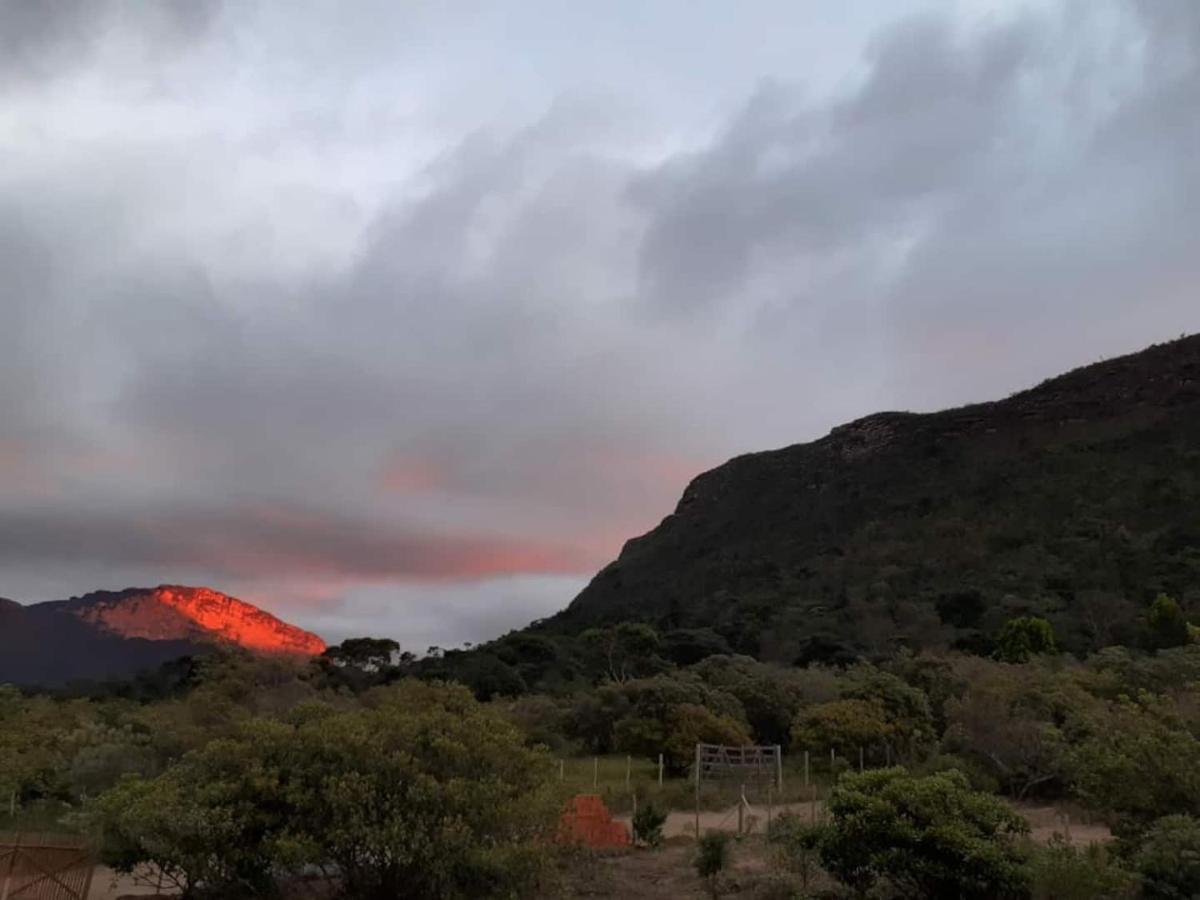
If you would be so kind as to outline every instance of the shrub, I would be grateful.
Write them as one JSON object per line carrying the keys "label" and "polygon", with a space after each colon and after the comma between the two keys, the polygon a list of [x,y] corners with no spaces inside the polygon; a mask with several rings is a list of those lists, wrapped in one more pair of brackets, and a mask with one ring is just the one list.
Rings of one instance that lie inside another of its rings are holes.
{"label": "shrub", "polygon": [[662,830],[667,818],[666,814],[651,803],[646,803],[638,808],[632,818],[632,824],[634,835],[637,841],[649,847],[657,847],[662,841],[663,837]]}
{"label": "shrub", "polygon": [[1039,617],[1023,616],[1008,620],[1001,629],[996,640],[995,657],[1003,662],[1014,663],[1026,663],[1036,654],[1052,654],[1058,651],[1052,627],[1048,621]]}
{"label": "shrub", "polygon": [[830,832],[821,845],[821,860],[825,869],[856,891],[865,892],[881,879],[892,882],[905,895],[941,900],[964,897],[1016,898],[1027,892],[1027,877],[1019,849],[1011,838],[1028,831],[1028,824],[999,799],[970,789],[967,779],[959,772],[945,772],[918,778],[899,768],[844,775],[832,792],[829,800]]}
{"label": "shrub", "polygon": [[816,870],[821,846],[828,837],[830,829],[823,825],[810,823],[796,815],[784,814],[773,822],[767,838],[776,848],[783,867],[799,876],[802,888],[806,890]]}
{"label": "shrub", "polygon": [[718,877],[727,866],[728,858],[729,837],[725,832],[709,831],[698,840],[698,854],[695,860],[695,867],[700,877],[706,881],[713,897],[718,896]]}
{"label": "shrub", "polygon": [[335,867],[349,896],[364,900],[412,896],[430,898],[526,895],[545,863],[545,846],[559,807],[551,787],[549,757],[525,745],[519,730],[483,708],[465,688],[408,681],[368,696],[372,708],[302,717],[291,723],[251,721],[237,739],[214,741],[153,780],[128,780],[101,798],[94,813],[105,862],[126,873],[149,861],[163,867],[186,896],[262,896],[272,891],[274,875],[306,866]]}
{"label": "shrub", "polygon": [[1143,896],[1149,900],[1185,900],[1200,896],[1200,820],[1186,815],[1172,815],[1157,820],[1143,836],[1133,859],[1134,866],[1141,880]]}
{"label": "shrub", "polygon": [[1061,838],[1057,838],[1047,846],[1034,850],[1029,865],[1033,900],[1123,900],[1137,896],[1137,878],[1117,864],[1103,845],[1094,844],[1081,851]]}

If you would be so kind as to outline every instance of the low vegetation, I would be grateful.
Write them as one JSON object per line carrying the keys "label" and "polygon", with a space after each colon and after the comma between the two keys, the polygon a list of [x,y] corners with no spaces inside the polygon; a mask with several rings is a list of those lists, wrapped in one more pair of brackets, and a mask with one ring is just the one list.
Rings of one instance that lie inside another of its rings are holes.
{"label": "low vegetation", "polygon": [[[89,830],[110,866],[134,873],[148,868],[190,897],[271,897],[305,879],[352,898],[553,896],[563,865],[553,839],[563,801],[570,793],[599,791],[617,812],[631,813],[640,851],[670,854],[673,838],[662,841],[664,813],[694,804],[690,770],[695,742],[777,744],[784,749],[786,785],[773,802],[807,810],[815,789],[823,799],[821,818],[784,815],[771,828],[769,877],[792,890],[875,897],[1187,897],[1200,892],[1200,824],[1192,817],[1200,805],[1200,644],[1105,649],[1082,659],[1061,652],[1040,623],[1020,622],[988,654],[902,652],[839,666],[788,667],[726,653],[694,656],[719,643],[692,633],[685,665],[668,658],[669,643],[648,626],[583,637],[570,646],[525,634],[499,641],[515,680],[492,668],[487,680],[453,684],[454,653],[407,656],[388,641],[350,641],[308,664],[233,654],[178,663],[136,682],[50,694],[0,687],[0,828],[67,827]],[[1113,829],[1114,842],[1094,849],[1030,839],[1015,803],[1066,804]],[[721,866],[713,837],[688,859],[702,859],[707,890],[737,887],[736,848]],[[1155,601],[1143,614],[1147,632],[1180,634],[1171,605]],[[557,683],[554,690],[529,691],[530,683]],[[725,809],[733,802],[727,793],[710,801]],[[803,787],[805,755],[813,788]]]}

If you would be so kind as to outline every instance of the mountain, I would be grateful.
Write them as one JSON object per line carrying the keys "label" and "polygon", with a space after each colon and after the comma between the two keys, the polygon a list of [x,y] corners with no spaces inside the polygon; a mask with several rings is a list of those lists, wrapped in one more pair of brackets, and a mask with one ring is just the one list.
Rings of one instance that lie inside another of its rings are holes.
{"label": "mountain", "polygon": [[1140,615],[1155,594],[1170,593],[1192,609],[1200,608],[1200,336],[1193,336],[1076,370],[1003,400],[929,414],[884,412],[852,422],[813,442],[738,457],[692,480],[673,513],[651,532],[627,542],[616,561],[604,568],[564,611],[539,627],[545,632],[574,633],[595,624],[647,620],[662,629],[712,629],[739,651],[786,662],[834,661],[863,653],[886,653],[900,645],[985,650],[1004,620],[1032,613],[1050,618],[1064,647],[1078,652],[1135,639]]}
{"label": "mountain", "polygon": [[250,604],[208,588],[164,585],[151,589],[133,588],[117,592],[98,591],[84,596],[26,606],[0,599],[0,682],[57,687],[74,681],[95,681],[126,677],[182,656],[208,652],[220,646],[239,646],[254,652],[306,656],[322,653],[326,646],[319,637],[288,624]]}

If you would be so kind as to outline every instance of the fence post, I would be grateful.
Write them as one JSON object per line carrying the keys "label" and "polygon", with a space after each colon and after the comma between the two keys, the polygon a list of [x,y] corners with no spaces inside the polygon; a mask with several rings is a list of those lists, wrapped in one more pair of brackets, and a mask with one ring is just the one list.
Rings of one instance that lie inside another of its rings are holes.
{"label": "fence post", "polygon": [[776,766],[777,786],[782,795],[783,789],[783,779],[782,756],[782,752],[781,745],[775,745],[776,755]]}
{"label": "fence post", "polygon": [[767,807],[767,832],[769,836],[772,825],[773,813],[773,786],[768,782]]}
{"label": "fence post", "polygon": [[664,756],[661,752],[658,756],[658,783],[661,788],[664,783]]}
{"label": "fence post", "polygon": [[695,831],[697,842],[700,838],[700,789],[701,767],[701,747],[697,742],[695,754],[695,771],[694,775],[695,779]]}
{"label": "fence post", "polygon": [[745,791],[745,787],[743,783],[740,790],[740,795],[738,803],[738,823],[737,834],[742,836],[744,824],[744,812],[746,804]]}
{"label": "fence post", "polygon": [[565,761],[560,757],[559,765],[560,775],[560,783],[565,782]]}

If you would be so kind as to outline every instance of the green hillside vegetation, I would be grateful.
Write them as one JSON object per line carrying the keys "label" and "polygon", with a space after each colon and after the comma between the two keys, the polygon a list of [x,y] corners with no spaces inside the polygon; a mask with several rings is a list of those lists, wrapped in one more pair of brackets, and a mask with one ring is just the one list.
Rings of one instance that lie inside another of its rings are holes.
{"label": "green hillside vegetation", "polygon": [[576,634],[591,626],[641,620],[685,643],[688,630],[709,628],[734,652],[785,663],[836,662],[889,654],[899,647],[990,652],[1004,622],[1024,615],[1047,619],[1063,649],[1082,655],[1113,644],[1138,645],[1141,612],[1159,593],[1173,597],[1190,611],[1200,600],[1200,335],[1072,372],[1005,400],[931,414],[881,413],[841,427],[813,443],[739,457],[693,480],[673,513],[651,532],[631,541],[566,610],[534,633]]}
{"label": "green hillside vegetation", "polygon": [[[477,700],[464,687],[411,677],[420,663],[336,649],[309,665],[226,654],[143,679],[134,697],[123,687],[81,696],[0,692],[0,788],[13,815],[0,815],[0,828],[79,827],[94,835],[110,865],[131,871],[152,862],[195,897],[267,897],[320,870],[337,873],[346,897],[553,896],[563,861],[551,838],[565,796],[589,787],[593,755],[609,755],[599,786],[615,810],[628,809],[624,757],[637,765],[632,789],[661,809],[691,808],[690,758],[695,741],[779,743],[784,747],[790,789],[776,799],[802,799],[798,761],[809,751],[815,788],[831,803],[825,827],[793,846],[780,836],[783,872],[819,871],[847,892],[872,890],[877,897],[908,896],[917,884],[930,897],[1110,896],[1065,892],[1062,883],[1087,886],[1104,877],[1130,897],[1190,896],[1163,892],[1196,873],[1163,864],[1169,853],[1199,852],[1200,771],[1200,645],[1190,644],[1152,652],[1112,647],[1081,660],[1064,653],[1040,653],[1021,663],[965,654],[898,654],[884,662],[797,669],[724,654],[684,667],[661,661],[654,672],[577,690]],[[1067,846],[1033,846],[1003,802],[1072,803],[1087,816],[1111,825],[1116,838],[1100,863]],[[853,813],[859,803],[878,816],[900,800],[912,806],[897,811],[907,830]],[[656,785],[658,754],[666,758],[665,784]],[[422,886],[419,893],[397,892],[397,884]]]}

